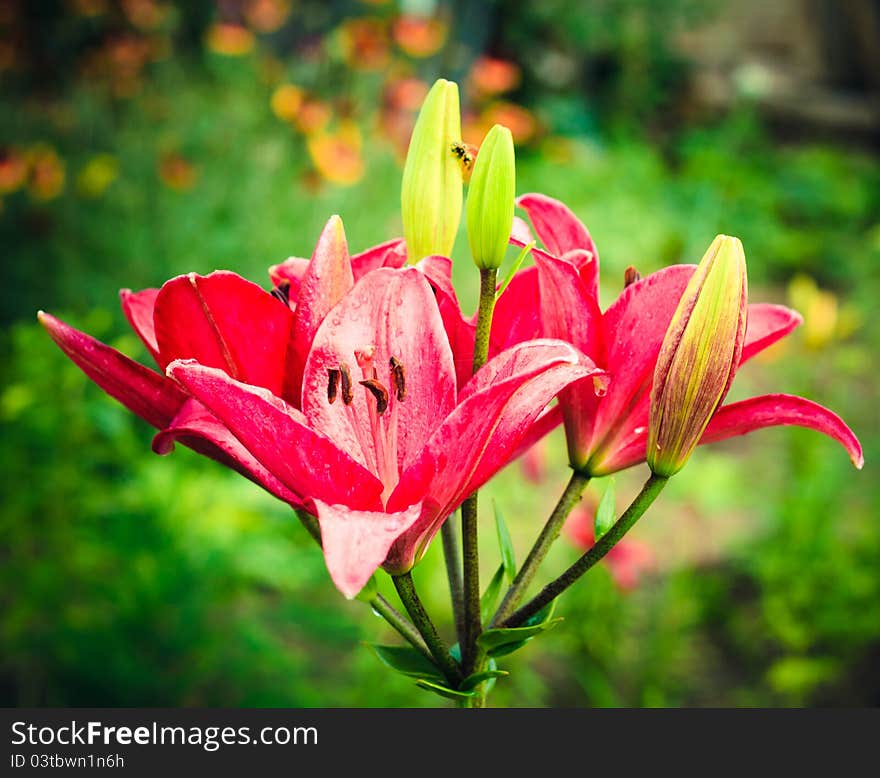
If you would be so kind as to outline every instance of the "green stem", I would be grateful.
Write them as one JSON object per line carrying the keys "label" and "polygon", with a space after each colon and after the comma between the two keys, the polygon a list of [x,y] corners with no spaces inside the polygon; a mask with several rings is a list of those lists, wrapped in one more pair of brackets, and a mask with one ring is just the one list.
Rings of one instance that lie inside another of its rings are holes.
{"label": "green stem", "polygon": [[457,638],[460,644],[464,641],[463,587],[461,555],[458,537],[455,524],[450,517],[443,524],[441,530],[442,544],[452,604]]}
{"label": "green stem", "polygon": [[529,618],[533,616],[574,583],[585,573],[601,560],[641,517],[667,483],[669,478],[652,474],[636,498],[604,536],[559,577],[546,586],[530,601],[498,625],[504,627],[520,626]]}
{"label": "green stem", "polygon": [[580,500],[585,489],[590,480],[590,476],[574,471],[567,485],[530,552],[504,597],[489,626],[493,627],[503,622],[514,610],[532,581],[540,565],[559,534],[567,517]]}
{"label": "green stem", "polygon": [[415,648],[421,652],[425,657],[432,661],[432,656],[420,634],[411,622],[388,602],[381,594],[377,594],[369,603],[372,609],[379,615],[405,639]]}
{"label": "green stem", "polygon": [[[478,507],[477,492],[463,501],[461,509],[463,558],[464,638],[461,644],[463,668],[466,676],[474,671],[476,658],[476,640],[481,631],[478,537]],[[497,269],[480,269],[480,294],[476,327],[473,361],[474,374],[486,363],[488,356],[492,318],[496,299]]]}
{"label": "green stem", "polygon": [[411,573],[407,572],[392,577],[396,589],[414,625],[424,639],[426,645],[435,663],[443,673],[447,681],[455,688],[462,679],[461,671],[436,629],[419,598],[412,580]]}

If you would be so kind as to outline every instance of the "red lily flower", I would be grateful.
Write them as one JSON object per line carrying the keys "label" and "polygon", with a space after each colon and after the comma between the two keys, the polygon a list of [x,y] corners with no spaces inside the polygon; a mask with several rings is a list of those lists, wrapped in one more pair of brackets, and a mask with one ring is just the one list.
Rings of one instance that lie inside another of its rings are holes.
{"label": "red lily flower", "polygon": [[380,564],[394,574],[411,569],[448,515],[508,461],[545,405],[569,382],[602,373],[567,343],[542,340],[521,343],[493,359],[458,393],[452,352],[432,290],[424,274],[415,268],[380,268],[364,276],[327,315],[315,335],[304,367],[301,410],[272,391],[235,379],[227,371],[192,360],[172,361],[167,373],[217,417],[262,465],[290,490],[298,492],[319,520],[326,565],[337,587],[348,597],[355,596]]}
{"label": "red lily flower", "polygon": [[[606,394],[598,397],[590,388],[574,384],[561,393],[559,403],[565,424],[571,464],[576,469],[594,476],[606,475],[644,461],[653,373],[663,338],[695,265],[670,266],[626,286],[620,296],[603,313],[597,299],[598,254],[587,229],[564,204],[542,195],[530,194],[519,198],[546,250],[533,249],[537,271],[525,293],[530,300],[538,293],[544,336],[566,339],[607,370],[611,379]],[[700,443],[714,442],[769,426],[796,425],[820,431],[843,445],[857,469],[863,466],[862,448],[853,432],[835,413],[809,400],[785,394],[770,394],[719,407],[704,433]],[[798,313],[780,305],[750,304],[740,365],[793,330],[802,321]],[[524,245],[522,231],[511,240]]]}
{"label": "red lily flower", "polygon": [[[231,376],[277,393],[298,408],[303,369],[311,341],[327,313],[352,286],[355,278],[376,266],[405,261],[405,252],[401,255],[398,240],[349,258],[340,218],[332,216],[321,235],[311,260],[289,260],[273,278],[277,286],[274,296],[233,273],[222,271],[203,276],[192,274],[172,278],[162,288],[120,292],[124,314],[161,369],[177,358],[195,358],[201,363],[228,371]],[[38,317],[58,345],[91,379],[138,416],[160,430],[153,442],[153,449],[160,454],[170,453],[177,441],[246,475],[274,495],[297,508],[303,507],[301,498],[271,475],[205,407],[185,394],[173,380],[132,360],[103,343],[42,311]]]}

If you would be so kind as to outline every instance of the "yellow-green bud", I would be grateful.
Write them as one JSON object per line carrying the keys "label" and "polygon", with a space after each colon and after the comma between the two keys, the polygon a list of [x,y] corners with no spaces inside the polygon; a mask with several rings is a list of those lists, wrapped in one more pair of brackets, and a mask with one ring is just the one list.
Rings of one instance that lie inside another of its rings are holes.
{"label": "yellow-green bud", "polygon": [[447,256],[451,253],[461,218],[462,202],[462,175],[459,162],[452,150],[453,143],[460,140],[461,132],[458,84],[439,78],[431,88],[422,106],[411,137],[403,173],[401,202],[404,234],[409,262],[414,263],[426,256],[437,254]]}
{"label": "yellow-green bud", "polygon": [[746,326],[747,306],[747,281],[745,260],[742,244],[737,238],[720,235],[710,245],[685,290],[663,340],[654,374],[646,455],[647,461],[654,474],[669,477],[682,468],[697,445],[707,425],[726,395],[739,363]]}
{"label": "yellow-green bud", "polygon": [[474,166],[469,186],[466,206],[468,239],[474,261],[480,269],[498,269],[503,261],[513,224],[515,191],[515,161],[513,141],[511,131],[502,125],[494,125],[486,136],[479,150]]}

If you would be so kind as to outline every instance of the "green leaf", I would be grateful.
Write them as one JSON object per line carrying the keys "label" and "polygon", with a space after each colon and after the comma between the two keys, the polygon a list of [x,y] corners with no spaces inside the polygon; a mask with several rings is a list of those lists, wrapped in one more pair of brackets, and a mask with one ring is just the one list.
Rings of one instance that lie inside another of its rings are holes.
{"label": "green leaf", "polygon": [[461,690],[465,691],[474,689],[485,681],[491,680],[509,675],[509,671],[494,669],[472,674],[462,681]]}
{"label": "green leaf", "polygon": [[525,622],[523,626],[511,628],[498,628],[486,630],[477,638],[477,642],[486,652],[488,656],[495,657],[504,656],[520,648],[529,640],[535,636],[554,627],[564,619],[560,618],[551,619],[555,604],[555,600]]}
{"label": "green leaf", "polygon": [[596,511],[594,523],[594,541],[598,542],[601,537],[612,527],[615,522],[615,482],[613,478],[610,478],[605,491],[600,501]]}
{"label": "green leaf", "polygon": [[442,674],[436,665],[415,648],[408,646],[392,646],[373,644],[368,644],[385,665],[407,676],[423,679],[432,679],[443,680]]}
{"label": "green leaf", "polygon": [[507,273],[501,285],[496,292],[496,302],[504,292],[515,274],[519,269],[530,251],[536,245],[536,241],[533,241],[524,246],[514,261]]}
{"label": "green leaf", "polygon": [[467,691],[454,690],[442,684],[424,679],[417,679],[416,684],[421,688],[452,700],[459,701],[468,699],[474,697],[477,692],[473,690]]}
{"label": "green leaf", "polygon": [[493,506],[495,518],[496,528],[503,566],[508,579],[513,583],[516,573],[516,565],[514,549],[508,529],[502,515],[493,500]]}
{"label": "green leaf", "polygon": [[493,614],[499,598],[504,580],[505,569],[502,564],[496,572],[487,587],[480,600],[480,611],[482,623],[486,623],[490,619]]}

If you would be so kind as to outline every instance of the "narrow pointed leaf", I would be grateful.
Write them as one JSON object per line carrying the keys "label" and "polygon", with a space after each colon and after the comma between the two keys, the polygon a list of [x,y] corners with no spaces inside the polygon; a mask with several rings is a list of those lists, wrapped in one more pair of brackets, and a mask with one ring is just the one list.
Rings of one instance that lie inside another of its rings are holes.
{"label": "narrow pointed leaf", "polygon": [[505,573],[505,569],[502,564],[493,576],[488,585],[480,600],[480,607],[481,619],[484,624],[488,621],[495,609],[500,595]]}
{"label": "narrow pointed leaf", "polygon": [[446,698],[457,701],[463,701],[474,697],[476,693],[474,690],[466,691],[455,690],[445,686],[443,684],[434,682],[421,678],[416,680],[416,684],[421,688],[439,695]]}
{"label": "narrow pointed leaf", "polygon": [[496,302],[506,290],[517,271],[519,270],[526,257],[531,250],[536,244],[534,240],[523,247],[511,265],[502,283],[498,288],[496,292]]}
{"label": "narrow pointed leaf", "polygon": [[484,631],[477,639],[478,644],[491,656],[495,657],[502,656],[517,649],[527,641],[535,636],[552,628],[559,624],[563,619],[559,617],[527,626],[508,628],[497,628]]}
{"label": "narrow pointed leaf", "polygon": [[443,682],[443,677],[439,669],[423,654],[411,646],[394,646],[375,644],[368,644],[383,664],[396,671],[406,676]]}
{"label": "narrow pointed leaf", "polygon": [[481,683],[510,675],[509,671],[494,669],[496,670],[488,670],[473,674],[464,679],[461,685],[461,691],[469,691],[478,687]]}
{"label": "narrow pointed leaf", "polygon": [[493,503],[496,529],[502,560],[503,568],[508,578],[512,583],[516,574],[516,567],[515,554],[510,534],[503,517],[498,509],[497,504]]}
{"label": "narrow pointed leaf", "polygon": [[594,523],[594,535],[596,543],[611,527],[615,522],[615,482],[613,478],[610,478],[606,489],[600,501],[596,511]]}

